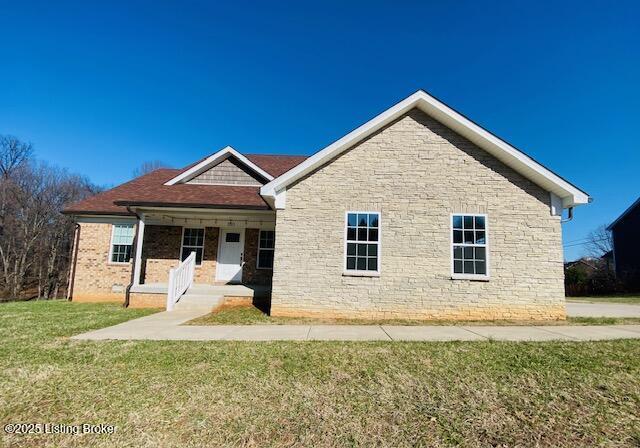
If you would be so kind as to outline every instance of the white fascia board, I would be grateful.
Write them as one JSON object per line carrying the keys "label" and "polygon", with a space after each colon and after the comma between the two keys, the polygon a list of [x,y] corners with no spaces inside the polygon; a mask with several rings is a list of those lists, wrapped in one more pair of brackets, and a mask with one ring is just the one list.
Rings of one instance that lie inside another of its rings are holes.
{"label": "white fascia board", "polygon": [[164,185],[173,185],[185,182],[205,171],[209,168],[232,156],[236,158],[246,166],[269,181],[271,181],[275,178],[269,174],[240,153],[230,146],[226,146],[226,147],[208,157],[201,162],[166,182]]}
{"label": "white fascia board", "polygon": [[423,91],[418,91],[317,153],[292,169],[268,183],[261,188],[261,195],[275,199],[276,193],[351,147],[414,108],[418,108],[430,116],[474,143],[540,186],[562,198],[564,207],[590,203],[590,197],[584,192],[569,183],[520,151],[479,126],[438,100]]}
{"label": "white fascia board", "polygon": [[111,223],[136,222],[136,216],[112,215],[72,215],[73,220],[77,223],[106,223],[113,224]]}
{"label": "white fascia board", "polygon": [[242,215],[251,216],[265,215],[266,216],[273,215],[273,210],[262,209],[258,210],[237,208],[199,208],[177,207],[158,207],[142,206],[140,207],[132,207],[132,209],[139,213],[143,213],[148,215],[155,214],[175,214],[193,216],[195,217],[212,216]]}
{"label": "white fascia board", "polygon": [[273,205],[275,209],[285,209],[286,205],[286,189],[283,189],[276,193],[274,200],[274,204]]}

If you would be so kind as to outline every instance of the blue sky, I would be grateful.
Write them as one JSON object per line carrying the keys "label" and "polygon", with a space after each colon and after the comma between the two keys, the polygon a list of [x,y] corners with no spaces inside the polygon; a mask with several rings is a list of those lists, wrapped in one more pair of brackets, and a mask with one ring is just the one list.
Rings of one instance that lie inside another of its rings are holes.
{"label": "blue sky", "polygon": [[[215,2],[211,1],[139,2],[21,2],[3,2],[0,20],[0,134],[12,134],[33,143],[38,157],[87,176],[96,183],[113,186],[129,178],[134,168],[146,160],[158,159],[177,168],[229,144],[243,152],[312,154],[417,89],[425,89],[590,193],[595,199],[590,206],[577,208],[574,221],[564,225],[565,245],[585,237],[590,230],[611,221],[640,195],[640,145],[635,134],[640,122],[640,2],[630,2],[324,2]],[[581,245],[566,248],[567,259],[583,254]]]}

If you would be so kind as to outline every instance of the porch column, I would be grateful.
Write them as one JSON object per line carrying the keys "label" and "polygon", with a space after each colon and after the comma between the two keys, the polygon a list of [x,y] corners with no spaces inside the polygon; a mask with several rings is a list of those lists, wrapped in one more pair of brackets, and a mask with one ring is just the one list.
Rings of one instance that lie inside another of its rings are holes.
{"label": "porch column", "polygon": [[141,264],[143,243],[145,223],[144,220],[144,215],[140,213],[140,219],[138,219],[137,226],[136,244],[134,266],[134,285],[140,285],[141,278]]}

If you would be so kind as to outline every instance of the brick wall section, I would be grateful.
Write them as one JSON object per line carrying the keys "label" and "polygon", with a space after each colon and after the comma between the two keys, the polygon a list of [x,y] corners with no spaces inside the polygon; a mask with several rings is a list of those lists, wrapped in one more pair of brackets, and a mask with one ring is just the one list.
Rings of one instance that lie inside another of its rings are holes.
{"label": "brick wall section", "polygon": [[200,283],[213,284],[215,280],[219,233],[219,227],[205,227],[205,234],[203,260],[202,266],[196,268],[195,277],[195,282]]}
{"label": "brick wall section", "polygon": [[111,223],[81,223],[80,228],[80,233],[73,296],[73,301],[86,302],[119,301],[124,301],[125,289],[131,279],[131,263],[121,264],[108,263],[112,228]]}
{"label": "brick wall section", "polygon": [[[83,302],[124,301],[126,287],[131,281],[132,263],[120,264],[108,263],[108,257],[110,248],[112,223],[81,223],[78,256],[73,297],[74,301]],[[169,269],[178,265],[181,247],[182,227],[174,226],[146,225],[143,248],[142,273],[143,283],[167,283]],[[219,227],[205,227],[205,235],[203,264],[195,269],[195,281],[199,283],[214,284],[215,280],[219,233]],[[269,284],[263,282],[270,281],[270,272],[250,270],[248,266],[255,266],[257,246],[248,248],[247,253],[252,264],[246,265],[247,279],[256,284]],[[158,306],[161,301],[159,295],[139,294],[131,294],[131,306]],[[247,233],[253,232],[257,229],[248,229]],[[255,232],[256,243],[258,237]]]}
{"label": "brick wall section", "polygon": [[228,185],[240,185],[261,186],[262,184],[258,177],[249,172],[248,170],[233,158],[229,158],[210,168],[187,182],[190,184],[205,184]]}
{"label": "brick wall section", "polygon": [[[549,194],[470,142],[419,111],[414,110],[287,189],[286,209],[277,211],[277,230],[271,311],[273,315],[438,319],[548,319],[565,317],[560,220],[550,215]],[[450,214],[455,212],[488,213],[491,281],[451,280]],[[381,211],[381,276],[377,278],[343,276],[345,214],[346,210]]]}
{"label": "brick wall section", "polygon": [[[145,235],[143,247],[143,283],[167,283],[170,268],[178,265],[181,250],[182,226],[169,226],[147,225],[145,229]],[[195,276],[195,282],[213,284],[215,280],[219,229],[215,227],[206,227],[205,232],[203,261],[201,266],[196,267]]]}
{"label": "brick wall section", "polygon": [[142,283],[167,283],[169,270],[178,265],[181,247],[182,227],[174,226],[146,225],[143,243],[142,260]]}
{"label": "brick wall section", "polygon": [[257,257],[259,242],[259,229],[251,229],[247,228],[245,232],[244,259],[245,263],[243,267],[242,280],[244,284],[255,285],[267,285],[271,284],[273,274],[273,270],[269,269],[257,269]]}

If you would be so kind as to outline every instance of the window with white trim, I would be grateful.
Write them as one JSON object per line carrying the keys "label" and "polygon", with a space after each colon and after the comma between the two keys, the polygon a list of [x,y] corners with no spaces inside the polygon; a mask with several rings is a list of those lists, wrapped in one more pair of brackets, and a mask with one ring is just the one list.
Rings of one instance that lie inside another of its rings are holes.
{"label": "window with white trim", "polygon": [[453,275],[487,277],[488,273],[487,220],[486,215],[462,214],[456,214],[452,216],[452,243]]}
{"label": "window with white trim", "polygon": [[275,240],[275,231],[267,230],[260,230],[259,237],[259,241],[257,261],[257,269],[273,269]]}
{"label": "window with white trim", "polygon": [[114,224],[112,227],[112,234],[109,260],[113,263],[128,263],[131,259],[133,239],[134,239],[134,224]]}
{"label": "window with white trim", "polygon": [[345,226],[346,239],[345,256],[345,270],[349,272],[378,273],[380,269],[380,214],[377,212],[347,212]]}
{"label": "window with white trim", "polygon": [[196,252],[196,265],[200,266],[202,264],[204,245],[204,228],[183,228],[183,232],[181,252],[181,260],[184,261],[192,252]]}

